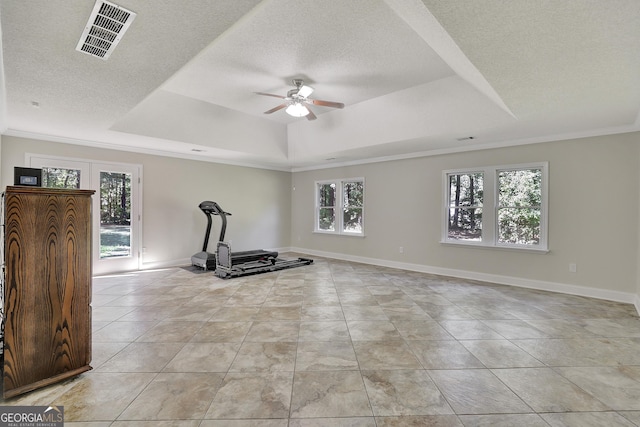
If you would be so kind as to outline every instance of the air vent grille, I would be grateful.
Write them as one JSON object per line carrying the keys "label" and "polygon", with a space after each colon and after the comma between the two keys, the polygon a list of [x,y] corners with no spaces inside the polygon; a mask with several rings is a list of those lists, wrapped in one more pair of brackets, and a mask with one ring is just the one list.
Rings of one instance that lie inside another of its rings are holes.
{"label": "air vent grille", "polygon": [[136,14],[110,2],[98,0],[95,5],[78,44],[75,50],[106,60],[111,54],[134,19]]}

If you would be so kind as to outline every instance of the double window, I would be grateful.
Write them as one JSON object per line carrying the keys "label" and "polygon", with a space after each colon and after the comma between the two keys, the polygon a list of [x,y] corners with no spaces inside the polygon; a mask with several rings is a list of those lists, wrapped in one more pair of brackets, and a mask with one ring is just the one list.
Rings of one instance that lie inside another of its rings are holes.
{"label": "double window", "polygon": [[335,180],[316,182],[316,205],[315,232],[354,235],[364,235],[364,178],[349,179]]}
{"label": "double window", "polygon": [[450,171],[445,171],[445,219],[443,229],[443,242],[456,243],[474,245],[525,248],[547,251],[547,208],[548,166],[546,162],[536,164],[490,167]]}

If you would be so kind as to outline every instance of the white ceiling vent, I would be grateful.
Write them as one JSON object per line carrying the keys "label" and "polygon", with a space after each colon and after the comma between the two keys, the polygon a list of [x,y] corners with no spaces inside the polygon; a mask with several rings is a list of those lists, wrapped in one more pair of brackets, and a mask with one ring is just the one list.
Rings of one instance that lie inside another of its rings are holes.
{"label": "white ceiling vent", "polygon": [[110,55],[117,45],[135,17],[136,14],[110,2],[101,0],[97,0],[86,26],[76,47],[76,50],[106,60]]}

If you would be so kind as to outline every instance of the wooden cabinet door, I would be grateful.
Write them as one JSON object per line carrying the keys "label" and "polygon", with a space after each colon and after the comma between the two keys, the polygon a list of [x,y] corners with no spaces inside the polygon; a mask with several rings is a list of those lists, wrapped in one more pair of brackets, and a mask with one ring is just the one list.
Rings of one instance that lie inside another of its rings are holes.
{"label": "wooden cabinet door", "polygon": [[93,191],[81,190],[59,190],[23,187],[8,187],[5,193],[5,261],[4,310],[5,318],[4,341],[3,397],[11,397],[59,381],[89,370],[91,357],[91,199]]}

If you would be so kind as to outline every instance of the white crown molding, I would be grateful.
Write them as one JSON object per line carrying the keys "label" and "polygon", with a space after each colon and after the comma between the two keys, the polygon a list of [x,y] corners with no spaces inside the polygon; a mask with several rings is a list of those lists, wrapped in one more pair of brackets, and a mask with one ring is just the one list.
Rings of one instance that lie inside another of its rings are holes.
{"label": "white crown molding", "polygon": [[640,113],[635,124],[631,125],[585,131],[557,134],[531,138],[526,138],[515,140],[493,142],[426,151],[417,152],[399,155],[379,157],[352,161],[330,163],[322,165],[303,167],[292,167],[291,172],[300,172],[366,164],[434,156],[500,148],[541,143],[610,135],[635,132],[640,131]]}
{"label": "white crown molding", "polygon": [[542,137],[528,138],[517,140],[490,142],[483,144],[478,144],[389,156],[342,162],[334,162],[321,165],[304,167],[286,166],[277,166],[249,162],[237,161],[191,154],[132,146],[126,146],[112,143],[84,140],[60,136],[36,133],[9,128],[0,133],[4,135],[25,138],[114,150],[199,161],[236,166],[287,172],[300,172],[376,163],[467,152],[565,140],[635,132],[640,131],[640,114],[637,121],[632,125],[578,132],[550,135]]}
{"label": "white crown molding", "polygon": [[291,172],[291,168],[287,167],[277,167],[269,165],[248,162],[236,161],[198,155],[142,147],[130,146],[104,142],[92,141],[52,135],[35,133],[31,132],[13,129],[7,129],[2,135],[53,142],[119,151],[131,152],[158,156],[200,161],[212,163],[236,166],[279,171],[284,172]]}

